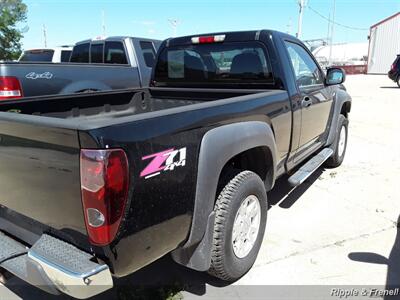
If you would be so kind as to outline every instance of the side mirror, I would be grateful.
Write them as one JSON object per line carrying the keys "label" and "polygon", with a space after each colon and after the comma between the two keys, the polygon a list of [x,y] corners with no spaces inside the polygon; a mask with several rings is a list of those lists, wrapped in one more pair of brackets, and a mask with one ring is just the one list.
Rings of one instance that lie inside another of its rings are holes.
{"label": "side mirror", "polygon": [[343,83],[345,80],[346,75],[344,70],[340,68],[329,68],[327,71],[326,77],[325,81],[326,85],[335,85]]}

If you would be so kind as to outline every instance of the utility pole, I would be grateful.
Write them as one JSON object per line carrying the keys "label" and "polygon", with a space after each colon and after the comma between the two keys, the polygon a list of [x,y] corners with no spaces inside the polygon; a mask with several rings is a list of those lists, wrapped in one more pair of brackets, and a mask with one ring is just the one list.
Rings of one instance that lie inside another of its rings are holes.
{"label": "utility pole", "polygon": [[298,26],[298,30],[296,36],[296,37],[300,39],[302,35],[302,29],[303,17],[304,9],[306,5],[306,0],[298,0],[299,8]]}
{"label": "utility pole", "polygon": [[43,24],[42,27],[43,36],[44,48],[47,48],[47,32],[45,24]]}
{"label": "utility pole", "polygon": [[104,38],[106,36],[106,32],[105,17],[105,12],[106,11],[102,10],[102,34]]}
{"label": "utility pole", "polygon": [[177,35],[177,28],[179,24],[180,26],[180,21],[177,19],[168,19],[169,22],[173,29],[173,36],[176,37]]}
{"label": "utility pole", "polygon": [[331,12],[329,12],[328,19],[328,26],[326,38],[327,39],[327,43],[331,44],[330,43],[330,39],[331,33],[330,35],[331,25]]}
{"label": "utility pole", "polygon": [[330,42],[329,59],[329,66],[333,65],[332,64],[332,54],[333,46],[334,28],[335,22],[336,4],[336,0],[333,0],[333,9],[331,25],[330,36]]}

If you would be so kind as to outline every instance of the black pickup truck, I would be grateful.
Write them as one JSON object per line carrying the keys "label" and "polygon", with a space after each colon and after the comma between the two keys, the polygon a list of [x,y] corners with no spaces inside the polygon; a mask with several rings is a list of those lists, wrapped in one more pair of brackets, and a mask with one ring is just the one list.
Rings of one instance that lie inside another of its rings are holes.
{"label": "black pickup truck", "polygon": [[267,192],[273,189],[276,179],[284,174],[291,174],[288,181],[294,186],[299,185],[321,165],[336,167],[342,163],[346,149],[351,100],[342,83],[346,77],[341,69],[328,69],[325,75],[305,46],[294,37],[272,30],[221,33],[168,39],[162,43],[153,72],[150,88],[4,101],[0,109],[0,267],[54,295],[61,292],[77,298],[87,298],[113,287],[113,279],[130,274],[169,253],[177,263],[199,271],[206,271],[223,280],[234,281],[246,273],[255,261],[264,235],[267,215]]}

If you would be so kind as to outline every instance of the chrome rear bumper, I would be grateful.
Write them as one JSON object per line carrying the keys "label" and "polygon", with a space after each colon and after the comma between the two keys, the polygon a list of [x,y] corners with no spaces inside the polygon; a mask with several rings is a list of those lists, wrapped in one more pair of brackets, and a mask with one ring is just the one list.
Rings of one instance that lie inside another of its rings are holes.
{"label": "chrome rear bumper", "polygon": [[45,234],[30,248],[26,248],[22,244],[8,236],[0,233],[0,266],[23,280],[44,290],[50,293],[56,294],[61,292],[79,299],[85,299],[94,296],[112,288],[113,282],[109,267],[105,264],[99,264],[93,261],[93,256],[79,249],[72,245]]}

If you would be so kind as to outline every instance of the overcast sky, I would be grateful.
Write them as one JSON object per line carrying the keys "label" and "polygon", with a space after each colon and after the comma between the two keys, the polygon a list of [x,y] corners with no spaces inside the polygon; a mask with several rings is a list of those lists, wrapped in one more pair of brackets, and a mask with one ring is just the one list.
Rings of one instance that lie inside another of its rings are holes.
{"label": "overcast sky", "polygon": [[[262,0],[150,0],[143,1],[129,0],[23,0],[28,6],[27,31],[23,40],[24,48],[32,48],[43,47],[44,42],[42,30],[44,24],[47,30],[47,42],[49,47],[68,44],[73,44],[78,41],[102,35],[102,15],[104,11],[107,36],[118,35],[136,36],[163,39],[173,36],[173,30],[168,19],[179,20],[177,35],[184,35],[225,31],[257,29],[267,28],[279,30],[293,34],[297,32],[298,9],[297,0],[276,0],[272,1]],[[336,0],[336,21],[344,26],[335,25],[334,34],[334,42],[338,43],[347,42],[367,42],[368,28],[383,19],[400,11],[400,0]],[[332,12],[333,0],[309,0],[304,12],[303,33],[303,39],[314,39],[326,37],[328,32],[328,22],[324,17],[329,17]]]}

